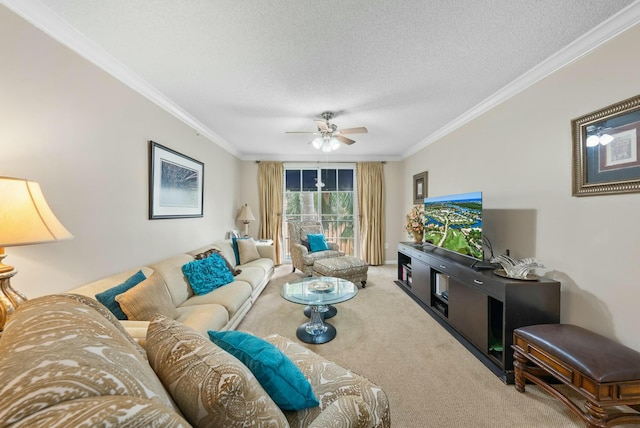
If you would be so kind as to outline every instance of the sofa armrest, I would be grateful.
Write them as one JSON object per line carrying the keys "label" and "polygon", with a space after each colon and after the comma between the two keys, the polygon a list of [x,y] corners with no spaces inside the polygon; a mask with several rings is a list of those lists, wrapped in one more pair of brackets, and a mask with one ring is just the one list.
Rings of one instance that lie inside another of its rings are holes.
{"label": "sofa armrest", "polygon": [[275,247],[272,245],[256,245],[256,248],[259,254],[262,258],[267,258],[271,259],[274,263],[275,265],[276,261],[275,252]]}
{"label": "sofa armrest", "polygon": [[[350,414],[358,411],[368,415],[370,421],[367,426],[378,428],[387,428],[391,426],[388,396],[379,386],[339,365],[326,359],[297,343],[283,336],[276,334],[272,334],[263,339],[280,349],[302,372],[309,381],[321,406],[296,411],[294,416],[297,420],[295,426],[342,426],[338,424],[322,424],[323,420],[318,420],[326,410],[331,412],[325,416],[329,420],[333,420],[331,415],[337,416],[339,411],[347,411],[350,415],[350,419],[357,415]],[[360,405],[357,401],[341,401],[342,397],[351,400],[362,400],[365,406]],[[328,410],[336,402],[337,409]]]}
{"label": "sofa armrest", "polygon": [[345,396],[339,398],[321,412],[312,422],[308,427],[311,428],[322,428],[334,426],[346,426],[354,428],[371,428],[375,426],[374,417],[368,405],[358,396]]}
{"label": "sofa armrest", "polygon": [[128,334],[137,342],[143,347],[146,339],[147,330],[149,325],[149,321],[122,320],[120,322]]}
{"label": "sofa armrest", "polygon": [[303,256],[308,255],[309,251],[304,245],[295,243],[292,243],[291,246],[291,250],[294,251],[294,250]]}

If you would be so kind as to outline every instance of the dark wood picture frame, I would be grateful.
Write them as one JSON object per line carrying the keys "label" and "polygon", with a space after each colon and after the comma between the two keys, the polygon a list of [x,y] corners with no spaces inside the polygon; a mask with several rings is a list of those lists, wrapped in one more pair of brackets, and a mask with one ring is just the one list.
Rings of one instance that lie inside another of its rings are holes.
{"label": "dark wood picture frame", "polygon": [[571,121],[573,145],[573,197],[640,192],[640,94]]}
{"label": "dark wood picture frame", "polygon": [[413,199],[414,204],[423,204],[425,199],[428,195],[428,171],[423,172],[413,176]]}
{"label": "dark wood picture frame", "polygon": [[152,141],[148,141],[150,153],[149,160],[149,219],[162,219],[203,217],[203,206],[204,164],[198,161]]}

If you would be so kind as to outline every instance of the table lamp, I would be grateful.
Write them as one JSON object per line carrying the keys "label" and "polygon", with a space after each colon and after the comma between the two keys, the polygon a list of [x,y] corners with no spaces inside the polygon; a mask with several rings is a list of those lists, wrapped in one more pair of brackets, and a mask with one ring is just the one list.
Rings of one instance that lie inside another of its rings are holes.
{"label": "table lamp", "polygon": [[27,245],[69,239],[73,237],[57,219],[46,202],[38,183],[22,179],[6,177],[0,177],[0,332],[4,330],[5,324],[16,309],[21,303],[27,300],[25,296],[11,287],[10,280],[17,272],[13,267],[1,263],[5,257],[4,247]]}
{"label": "table lamp", "polygon": [[255,218],[250,207],[249,208],[247,204],[245,204],[242,208],[238,217],[238,220],[242,221],[244,223],[245,227],[244,236],[248,236],[248,229],[250,221],[254,221],[256,219]]}

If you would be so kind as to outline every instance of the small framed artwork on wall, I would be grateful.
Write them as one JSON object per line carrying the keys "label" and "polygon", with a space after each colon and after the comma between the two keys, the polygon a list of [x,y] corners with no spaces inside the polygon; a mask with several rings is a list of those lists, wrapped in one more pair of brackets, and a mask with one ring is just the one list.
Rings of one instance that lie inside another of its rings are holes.
{"label": "small framed artwork on wall", "polygon": [[573,142],[573,196],[584,196],[640,192],[640,95],[609,106],[571,121]]}
{"label": "small framed artwork on wall", "polygon": [[203,198],[204,164],[198,161],[150,140],[149,217],[151,219],[159,219],[203,217]]}
{"label": "small framed artwork on wall", "polygon": [[428,185],[428,171],[423,172],[413,176],[413,194],[414,204],[423,204],[425,199],[428,195],[427,187]]}

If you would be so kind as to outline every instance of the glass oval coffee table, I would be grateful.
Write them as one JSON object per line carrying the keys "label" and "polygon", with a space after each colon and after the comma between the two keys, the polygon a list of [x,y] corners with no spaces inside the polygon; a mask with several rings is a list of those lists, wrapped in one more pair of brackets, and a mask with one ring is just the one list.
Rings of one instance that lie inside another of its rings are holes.
{"label": "glass oval coffee table", "polygon": [[302,342],[313,344],[321,344],[331,341],[336,335],[336,330],[334,326],[324,322],[324,313],[328,311],[330,305],[346,301],[354,297],[357,293],[358,288],[355,284],[345,279],[330,277],[308,277],[285,283],[281,289],[281,296],[288,301],[309,306],[311,309],[309,322],[302,324],[297,330],[297,336]]}

